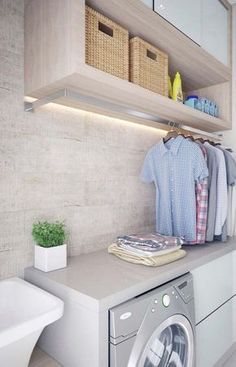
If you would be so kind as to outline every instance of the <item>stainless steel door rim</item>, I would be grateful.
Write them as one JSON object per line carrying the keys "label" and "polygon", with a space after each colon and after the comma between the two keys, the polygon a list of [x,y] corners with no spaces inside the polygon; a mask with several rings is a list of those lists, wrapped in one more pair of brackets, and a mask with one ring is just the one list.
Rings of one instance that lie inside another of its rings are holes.
{"label": "stainless steel door rim", "polygon": [[[133,352],[131,354],[128,365],[127,367],[145,367],[145,362],[146,362],[152,346],[156,340],[158,341],[160,336],[162,332],[169,328],[175,326],[173,325],[178,325],[184,332],[186,339],[186,348],[187,350],[186,363],[182,364],[181,367],[194,367],[194,336],[192,328],[190,323],[187,318],[179,314],[171,316],[164,321],[158,326],[149,339],[145,346],[140,339],[139,340],[140,346],[144,346],[144,348],[140,348],[140,352],[138,355],[136,350],[135,356]],[[164,357],[156,355],[156,364],[149,364],[149,366],[157,367],[160,365],[166,367],[168,367],[168,364],[162,364],[164,363],[163,359]]]}

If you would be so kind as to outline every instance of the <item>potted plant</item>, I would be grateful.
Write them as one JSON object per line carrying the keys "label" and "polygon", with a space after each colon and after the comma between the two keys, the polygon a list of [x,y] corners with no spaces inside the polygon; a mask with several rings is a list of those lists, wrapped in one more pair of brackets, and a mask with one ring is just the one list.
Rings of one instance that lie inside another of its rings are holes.
{"label": "potted plant", "polygon": [[67,265],[67,245],[64,243],[66,238],[66,234],[65,227],[64,223],[60,222],[50,223],[46,221],[40,221],[33,224],[32,235],[36,243],[35,250],[34,267],[43,271],[46,272],[66,267]]}

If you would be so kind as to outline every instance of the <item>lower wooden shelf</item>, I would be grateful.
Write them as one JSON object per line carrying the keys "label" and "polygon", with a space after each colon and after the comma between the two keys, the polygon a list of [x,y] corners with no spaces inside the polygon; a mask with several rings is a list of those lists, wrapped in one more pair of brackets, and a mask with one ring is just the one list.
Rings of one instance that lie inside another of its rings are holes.
{"label": "lower wooden shelf", "polygon": [[[231,123],[220,118],[216,118],[170,99],[152,92],[130,82],[118,78],[85,64],[80,66],[80,71],[64,78],[61,80],[46,87],[40,89],[29,96],[44,100],[38,105],[52,101],[53,98],[54,102],[68,106],[123,119],[161,128],[161,124],[171,121],[177,124],[184,125],[208,132],[213,132],[231,129]],[[59,92],[64,89],[68,90],[69,93]],[[55,93],[58,93],[57,99],[54,98]]]}

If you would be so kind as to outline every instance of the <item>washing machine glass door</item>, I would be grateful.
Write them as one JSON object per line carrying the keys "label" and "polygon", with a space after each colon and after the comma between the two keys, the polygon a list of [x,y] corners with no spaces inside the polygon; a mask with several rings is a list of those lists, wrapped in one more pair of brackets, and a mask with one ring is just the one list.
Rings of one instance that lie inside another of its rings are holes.
{"label": "washing machine glass door", "polygon": [[155,330],[145,347],[139,362],[138,367],[192,367],[194,355],[193,353],[194,343],[192,327],[188,320],[183,315],[175,315],[166,320]]}

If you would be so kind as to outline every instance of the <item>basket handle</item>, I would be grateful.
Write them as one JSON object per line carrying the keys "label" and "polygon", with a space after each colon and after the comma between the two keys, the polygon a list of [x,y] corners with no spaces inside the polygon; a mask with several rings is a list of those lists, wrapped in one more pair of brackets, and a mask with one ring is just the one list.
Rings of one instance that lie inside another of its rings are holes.
{"label": "basket handle", "polygon": [[106,34],[111,37],[113,37],[113,29],[111,28],[105,24],[99,21],[98,23],[98,27],[99,31],[100,31]]}
{"label": "basket handle", "polygon": [[155,61],[157,61],[157,54],[156,54],[148,49],[147,50],[147,57]]}

